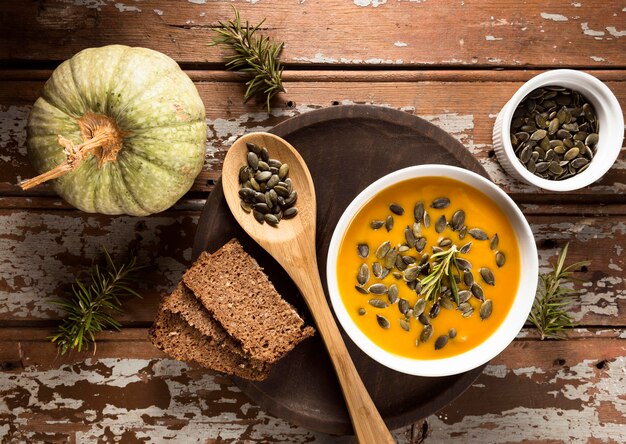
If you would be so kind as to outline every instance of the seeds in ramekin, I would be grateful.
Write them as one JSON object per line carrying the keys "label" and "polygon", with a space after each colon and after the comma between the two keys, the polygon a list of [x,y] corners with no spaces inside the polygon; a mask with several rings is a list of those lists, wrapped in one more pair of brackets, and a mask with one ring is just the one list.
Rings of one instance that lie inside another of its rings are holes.
{"label": "seeds in ramekin", "polygon": [[581,159],[592,160],[599,140],[598,134],[599,126],[597,117],[592,106],[583,95],[576,91],[566,88],[547,86],[532,91],[518,106],[513,115],[510,131],[512,145],[516,155],[528,171],[544,179],[561,180],[574,176],[587,168],[587,163],[577,162],[572,164],[573,160]]}

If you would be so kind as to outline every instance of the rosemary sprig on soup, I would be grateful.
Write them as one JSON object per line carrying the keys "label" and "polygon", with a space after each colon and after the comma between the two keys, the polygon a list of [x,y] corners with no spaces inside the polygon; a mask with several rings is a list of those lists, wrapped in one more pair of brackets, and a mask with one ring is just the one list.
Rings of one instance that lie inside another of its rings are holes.
{"label": "rosemary sprig on soup", "polygon": [[385,350],[403,356],[419,359],[433,359],[460,354],[480,344],[496,330],[508,313],[518,288],[520,273],[519,251],[514,231],[505,215],[491,199],[473,187],[448,178],[426,177],[407,180],[381,191],[360,209],[351,222],[340,246],[337,273],[341,297],[357,326],[374,342]]}

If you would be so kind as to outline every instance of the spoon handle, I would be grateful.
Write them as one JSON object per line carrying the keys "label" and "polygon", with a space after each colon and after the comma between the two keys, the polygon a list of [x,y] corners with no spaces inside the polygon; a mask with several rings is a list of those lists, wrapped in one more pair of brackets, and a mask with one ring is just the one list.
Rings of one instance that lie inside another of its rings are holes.
{"label": "spoon handle", "polygon": [[356,438],[360,444],[379,444],[396,442],[387,428],[366,389],[354,365],[333,317],[325,297],[316,264],[309,261],[306,271],[300,268],[287,270],[301,292],[315,320],[318,329],[325,344],[338,377],[351,419]]}

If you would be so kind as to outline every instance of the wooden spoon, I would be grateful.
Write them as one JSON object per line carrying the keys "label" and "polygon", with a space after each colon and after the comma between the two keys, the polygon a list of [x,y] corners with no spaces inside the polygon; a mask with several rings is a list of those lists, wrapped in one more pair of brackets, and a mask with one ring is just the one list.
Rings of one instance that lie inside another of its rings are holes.
{"label": "wooden spoon", "polygon": [[[296,284],[309,307],[336,371],[349,412],[356,437],[360,443],[395,443],[359,377],[328,306],[320,279],[316,257],[315,237],[316,231],[316,199],[313,181],[304,160],[289,143],[277,136],[267,133],[250,133],[238,139],[229,150],[224,161],[222,175],[222,185],[227,203],[235,218],[244,230],[262,247],[279,262]],[[247,142],[266,147],[271,157],[288,164],[293,187],[298,194],[296,205],[298,213],[293,219],[282,220],[277,227],[258,223],[253,216],[241,209],[239,193],[239,171],[242,165],[247,164]]]}

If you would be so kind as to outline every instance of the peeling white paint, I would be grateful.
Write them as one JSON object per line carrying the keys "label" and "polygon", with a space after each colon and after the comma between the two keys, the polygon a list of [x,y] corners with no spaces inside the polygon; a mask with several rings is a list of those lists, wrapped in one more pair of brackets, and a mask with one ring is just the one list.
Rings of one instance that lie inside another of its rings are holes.
{"label": "peeling white paint", "polygon": [[401,41],[396,41],[395,43],[394,41],[394,46],[399,47],[407,47],[408,45],[409,44]]}
{"label": "peeling white paint", "polygon": [[366,7],[371,6],[375,8],[381,5],[387,4],[387,0],[353,0],[353,3],[357,6],[362,7]]}
{"label": "peeling white paint", "polygon": [[506,365],[496,365],[488,364],[485,368],[483,372],[483,374],[494,377],[499,378],[505,378],[506,376],[509,372],[509,370]]}
{"label": "peeling white paint", "polygon": [[0,167],[5,168],[9,168],[9,166],[2,166],[2,163],[7,164],[15,160],[16,156],[26,156],[27,152],[26,147],[26,128],[28,117],[32,106],[6,106],[0,105]]}
{"label": "peeling white paint", "polygon": [[582,22],[581,24],[581,28],[583,32],[585,35],[597,37],[606,35],[604,31],[600,31],[594,30],[589,28],[589,26],[588,22]]}
{"label": "peeling white paint", "polygon": [[336,63],[349,64],[369,64],[373,65],[388,64],[397,64],[395,65],[404,64],[402,59],[391,60],[393,59],[370,58],[364,60],[360,59],[341,58],[339,59],[331,57],[326,56],[321,53],[316,53],[312,58],[308,57],[299,56],[293,58],[293,60],[313,63],[328,64]]}
{"label": "peeling white paint", "polygon": [[551,13],[541,12],[540,14],[542,18],[547,19],[545,20],[550,20],[558,22],[568,21],[568,18],[560,14],[555,14]]}
{"label": "peeling white paint", "polygon": [[206,4],[207,2],[207,0],[188,0],[189,3],[198,4]]}
{"label": "peeling white paint", "polygon": [[[158,251],[160,233],[164,228],[180,222],[185,218],[191,218],[190,223],[197,223],[197,216],[183,216],[178,220],[170,215],[154,215],[146,218],[112,217],[108,223],[103,223],[95,216],[78,217],[74,214],[61,212],[50,214],[22,211],[0,215],[0,261],[3,265],[1,277],[7,288],[0,290],[0,313],[10,313],[15,318],[34,318],[45,319],[62,312],[50,302],[58,298],[61,285],[73,283],[76,277],[73,270],[64,263],[63,255],[83,256],[86,262],[85,269],[101,252],[101,245],[105,246],[114,258],[126,253],[126,248],[136,237],[135,225],[143,220],[146,227],[138,260],[147,264],[147,251]],[[180,278],[187,265],[166,254],[154,259],[156,265],[167,282],[155,285],[154,292],[168,292]],[[191,260],[191,247],[183,251],[186,260]],[[99,234],[85,234],[94,229]]]}
{"label": "peeling white paint", "polygon": [[614,37],[618,38],[621,37],[626,36],[626,30],[624,31],[617,31],[616,27],[606,27],[606,29],[609,33],[611,35]]}
{"label": "peeling white paint", "polygon": [[157,15],[162,16],[164,12],[162,10],[158,9],[153,9],[153,10]]}
{"label": "peeling white paint", "polygon": [[576,8],[580,8],[582,5],[582,4],[578,2],[574,2],[570,4]]}
{"label": "peeling white paint", "polygon": [[139,7],[135,6],[126,5],[122,3],[116,3],[115,6],[120,12],[141,12],[141,10]]}
{"label": "peeling white paint", "polygon": [[597,62],[604,62],[605,60],[604,58],[596,56],[590,56],[591,59]]}
{"label": "peeling white paint", "polygon": [[539,367],[531,366],[532,367],[514,368],[513,367],[512,372],[517,376],[525,376],[529,378],[530,378],[534,375],[539,374],[544,374],[545,372],[544,370]]}
{"label": "peeling white paint", "polygon": [[491,35],[487,35],[486,37],[485,35],[485,40],[490,41],[494,41],[503,40],[503,38],[497,37]]}

